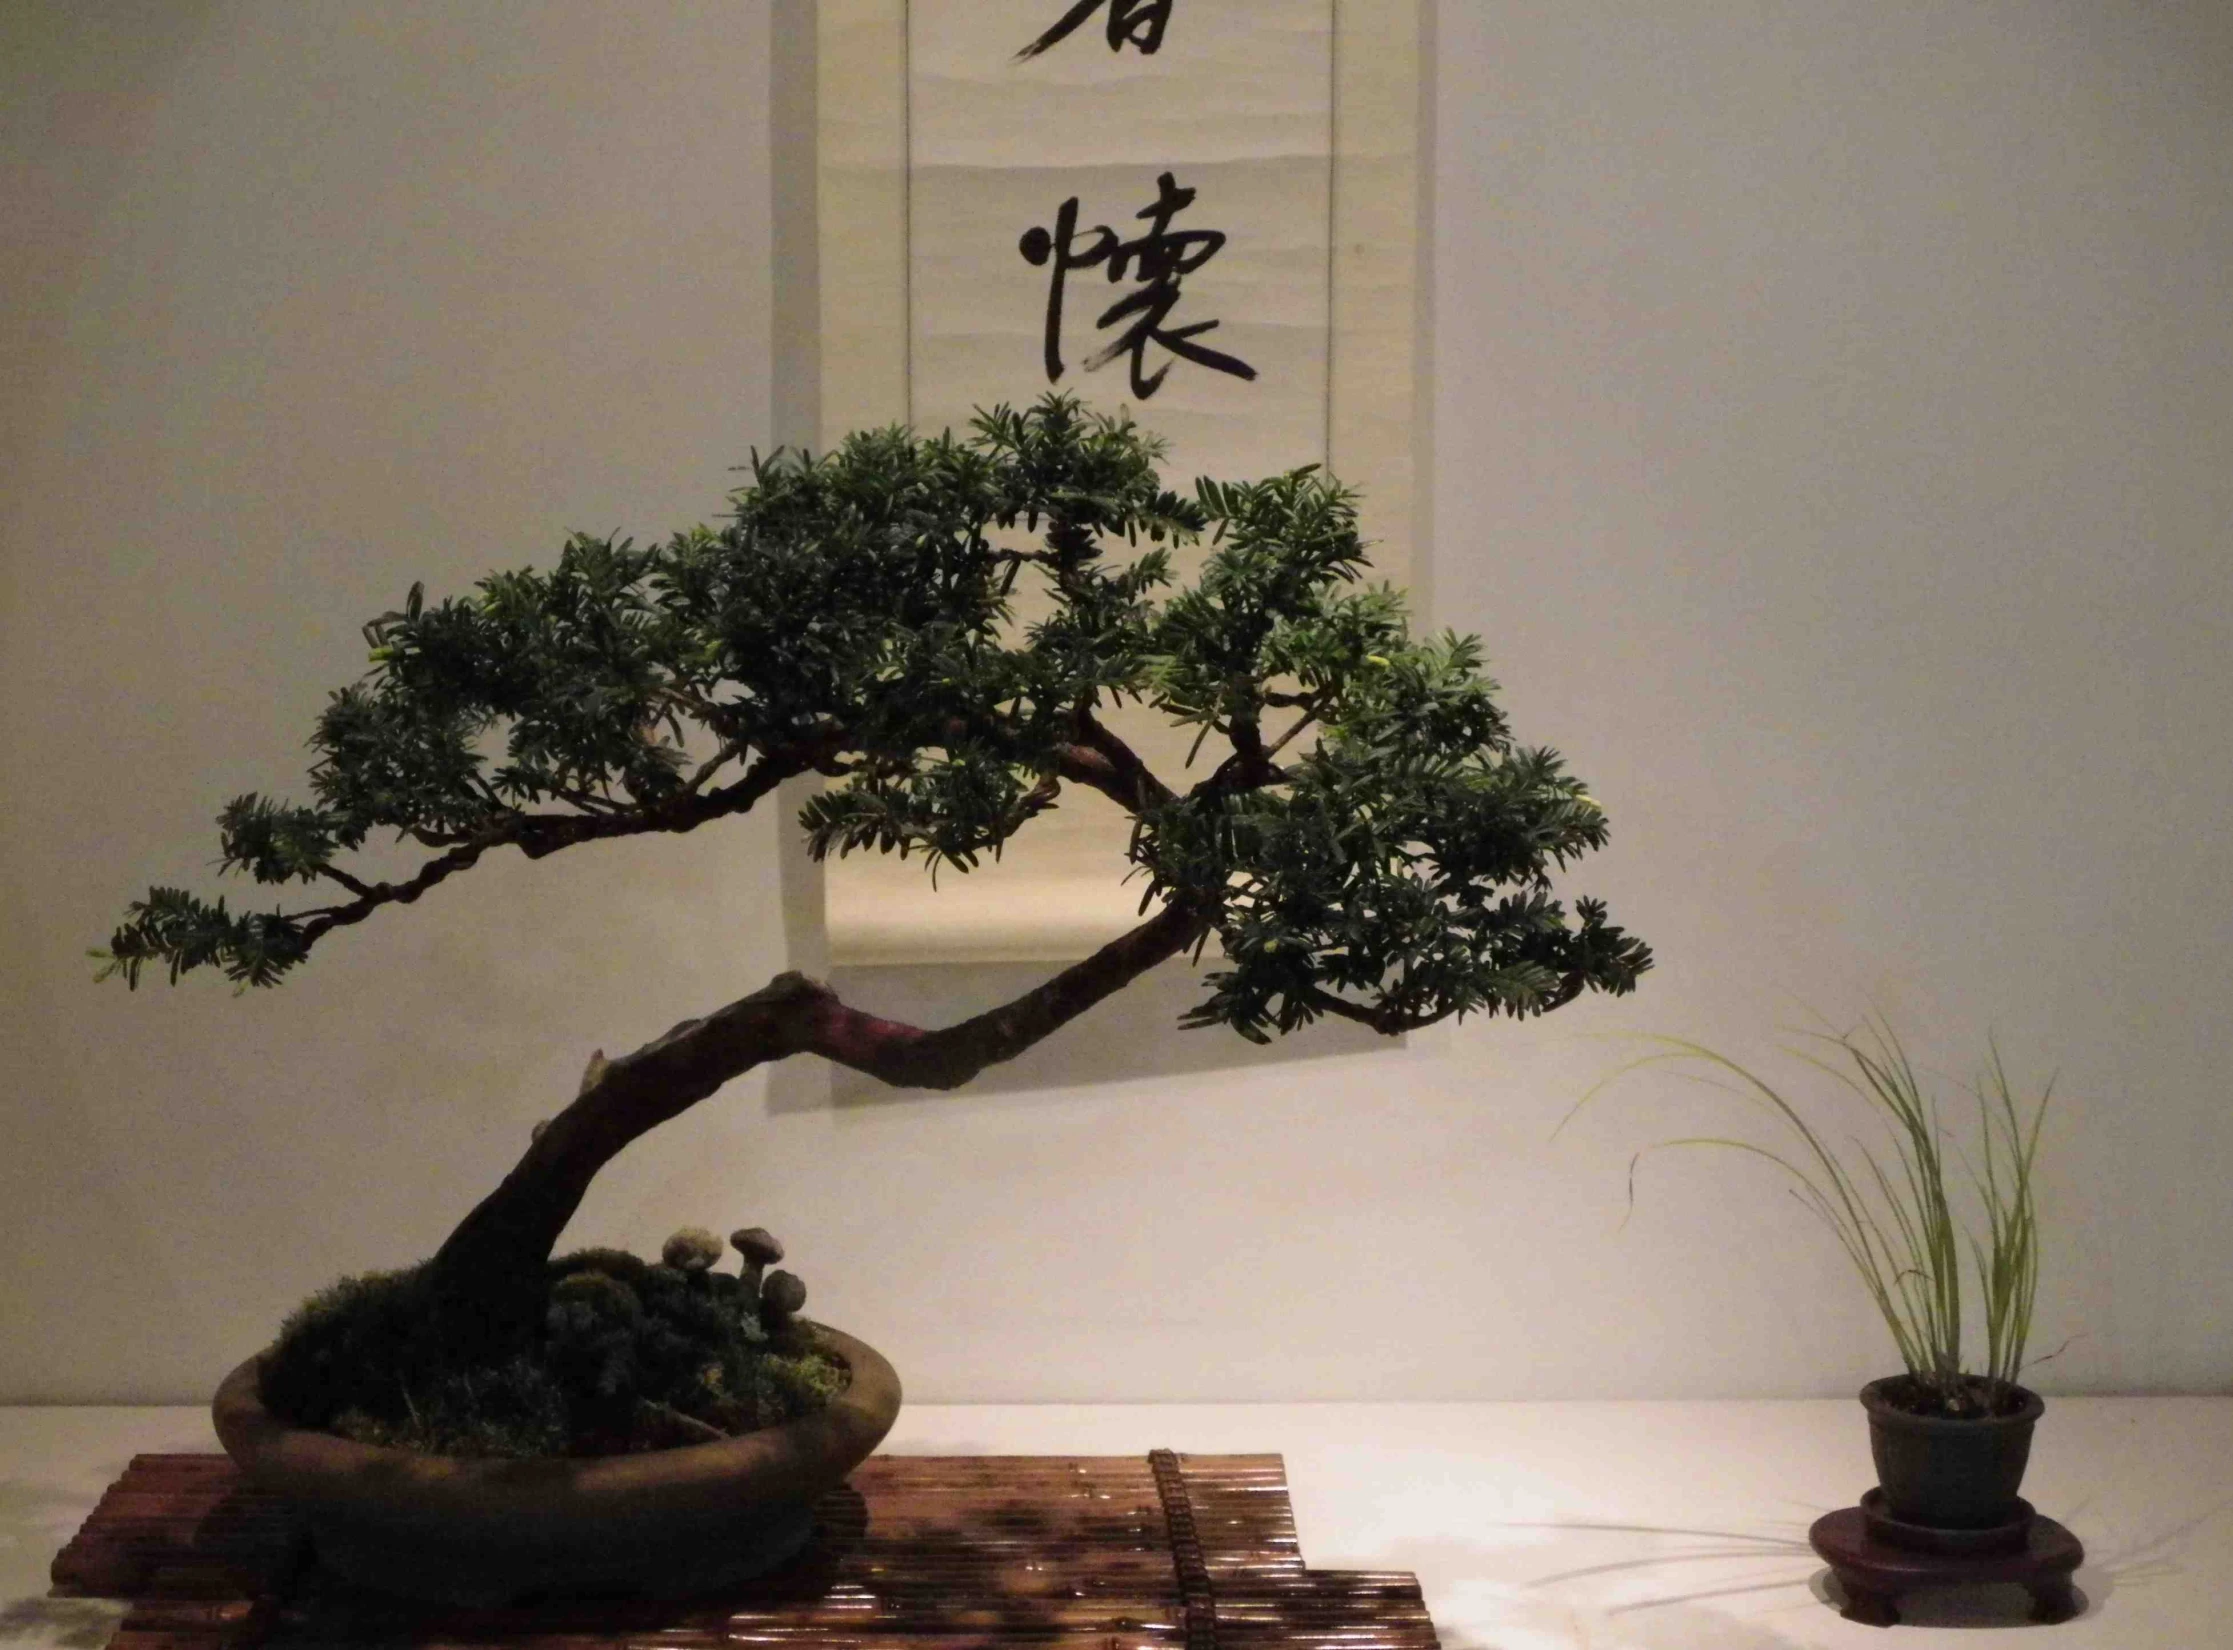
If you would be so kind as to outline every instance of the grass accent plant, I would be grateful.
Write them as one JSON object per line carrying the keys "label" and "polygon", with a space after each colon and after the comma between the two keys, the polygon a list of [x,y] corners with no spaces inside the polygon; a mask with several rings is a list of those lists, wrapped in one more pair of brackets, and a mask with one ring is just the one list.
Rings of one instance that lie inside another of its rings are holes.
{"label": "grass accent plant", "polygon": [[[1881,1128],[1884,1145],[1873,1145],[1858,1131],[1834,1146],[1831,1123],[1811,1119],[1806,1108],[1752,1069],[1705,1045],[1674,1037],[1651,1037],[1658,1050],[1624,1066],[1586,1094],[1575,1111],[1612,1083],[1641,1068],[1670,1066],[1754,1104],[1782,1127],[1792,1142],[1786,1150],[1731,1136],[1699,1135],[1660,1141],[1631,1160],[1628,1196],[1633,1208],[1637,1166],[1651,1150],[1703,1146],[1743,1152],[1772,1164],[1791,1180],[1793,1193],[1831,1229],[1893,1337],[1919,1409],[1945,1415],[1992,1414],[2011,1407],[2033,1325],[2040,1257],[2034,1169],[2052,1081],[2030,1106],[2020,1103],[1996,1043],[1969,1094],[1976,1107],[1976,1137],[1970,1153],[1953,1144],[1937,1096],[1920,1076],[1889,1021],[1873,1015],[1858,1032],[1807,1034],[1821,1052],[1786,1051],[1825,1076]],[[1974,1371],[1964,1363],[1965,1260],[1984,1327],[1984,1363]]]}

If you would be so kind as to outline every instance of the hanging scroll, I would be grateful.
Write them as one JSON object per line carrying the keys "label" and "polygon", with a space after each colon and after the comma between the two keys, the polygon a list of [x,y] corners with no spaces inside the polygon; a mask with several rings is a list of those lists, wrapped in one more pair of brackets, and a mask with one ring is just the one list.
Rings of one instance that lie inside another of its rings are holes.
{"label": "hanging scroll", "polygon": [[1329,0],[1167,0],[1159,7],[1114,0],[1061,33],[1078,11],[1036,0],[914,0],[909,9],[909,288],[912,416],[924,429],[965,423],[974,407],[1061,387],[1108,411],[1123,407],[1170,440],[1172,474],[1258,475],[1324,459],[1329,327],[1332,6]]}
{"label": "hanging scroll", "polygon": [[[1418,38],[1414,5],[1348,0],[825,0],[818,21],[821,439],[884,421],[961,430],[976,409],[1063,389],[1101,411],[1125,411],[1170,442],[1165,481],[1185,491],[1196,474],[1246,478],[1321,463],[1364,490],[1377,574],[1404,583],[1414,538],[1412,446]],[[984,868],[933,889],[919,861],[857,855],[825,868],[827,940],[834,963],[1065,958],[1083,954],[1137,921],[1137,888],[1123,885],[1128,821],[1104,798],[1074,789]],[[1185,784],[1188,739],[1140,712],[1116,717],[1119,729],[1173,783]]]}

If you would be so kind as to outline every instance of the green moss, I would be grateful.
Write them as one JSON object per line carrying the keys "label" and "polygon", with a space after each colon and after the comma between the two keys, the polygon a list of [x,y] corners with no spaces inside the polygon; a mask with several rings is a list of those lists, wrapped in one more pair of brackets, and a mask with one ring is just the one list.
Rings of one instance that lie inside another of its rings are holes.
{"label": "green moss", "polygon": [[593,1247],[554,1259],[549,1266],[553,1276],[563,1276],[582,1271],[598,1271],[633,1286],[641,1285],[649,1264],[635,1254],[613,1248]]}
{"label": "green moss", "polygon": [[409,1414],[408,1373],[441,1369],[451,1362],[421,1269],[346,1277],[311,1296],[284,1321],[276,1346],[261,1372],[261,1394],[274,1412],[307,1425],[326,1426],[346,1412],[374,1415]]}
{"label": "green moss", "polygon": [[403,1416],[374,1414],[358,1407],[334,1417],[331,1429],[364,1442],[445,1455],[500,1456],[556,1455],[570,1453],[570,1406],[566,1392],[548,1369],[523,1355],[492,1369],[459,1368],[427,1372],[423,1388],[406,1380],[398,1383],[406,1403]]}
{"label": "green moss", "polygon": [[546,1273],[542,1314],[499,1337],[445,1315],[421,1268],[346,1278],[311,1297],[287,1319],[262,1374],[261,1391],[268,1408],[286,1419],[375,1444],[447,1455],[522,1456],[613,1453],[702,1440],[701,1426],[737,1435],[822,1409],[845,1385],[844,1367],[817,1349],[810,1324],[770,1333],[737,1276],[652,1263],[618,1250],[592,1249],[554,1259]]}
{"label": "green moss", "polygon": [[757,1361],[755,1392],[763,1425],[773,1425],[796,1414],[810,1413],[826,1406],[843,1388],[845,1377],[841,1366],[809,1350],[795,1355],[771,1353]]}

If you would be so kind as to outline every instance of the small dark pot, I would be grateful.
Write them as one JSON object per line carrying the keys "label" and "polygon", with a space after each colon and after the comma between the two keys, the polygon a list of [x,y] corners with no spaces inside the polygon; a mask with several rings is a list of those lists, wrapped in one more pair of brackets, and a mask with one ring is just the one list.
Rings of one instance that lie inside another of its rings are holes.
{"label": "small dark pot", "polygon": [[1874,1381],[1860,1391],[1860,1400],[1869,1416],[1871,1449],[1888,1514],[1904,1523],[1947,1529],[1984,1529],[2007,1523],[2018,1515],[2018,1491],[2027,1465],[2033,1429],[2045,1406],[2029,1389],[2014,1388],[2022,1407],[2010,1414],[1971,1418],[1917,1415],[1889,1402],[1884,1390],[1910,1379],[1903,1376]]}

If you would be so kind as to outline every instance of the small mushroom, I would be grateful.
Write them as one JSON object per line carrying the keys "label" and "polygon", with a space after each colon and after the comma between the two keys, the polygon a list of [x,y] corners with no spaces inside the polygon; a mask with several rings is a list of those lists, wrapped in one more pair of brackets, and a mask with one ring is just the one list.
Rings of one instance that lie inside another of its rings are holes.
{"label": "small mushroom", "polygon": [[699,1227],[685,1227],[676,1232],[666,1240],[662,1250],[664,1264],[686,1273],[695,1274],[708,1271],[721,1254],[721,1243],[711,1232]]}
{"label": "small mushroom", "polygon": [[747,1299],[757,1299],[761,1290],[764,1268],[784,1258],[783,1245],[762,1227],[740,1228],[731,1234],[730,1242],[739,1252],[742,1258],[741,1279]]}
{"label": "small mushroom", "polygon": [[766,1277],[760,1296],[761,1311],[764,1324],[772,1331],[786,1326],[804,1306],[807,1296],[806,1286],[797,1274],[779,1269]]}

